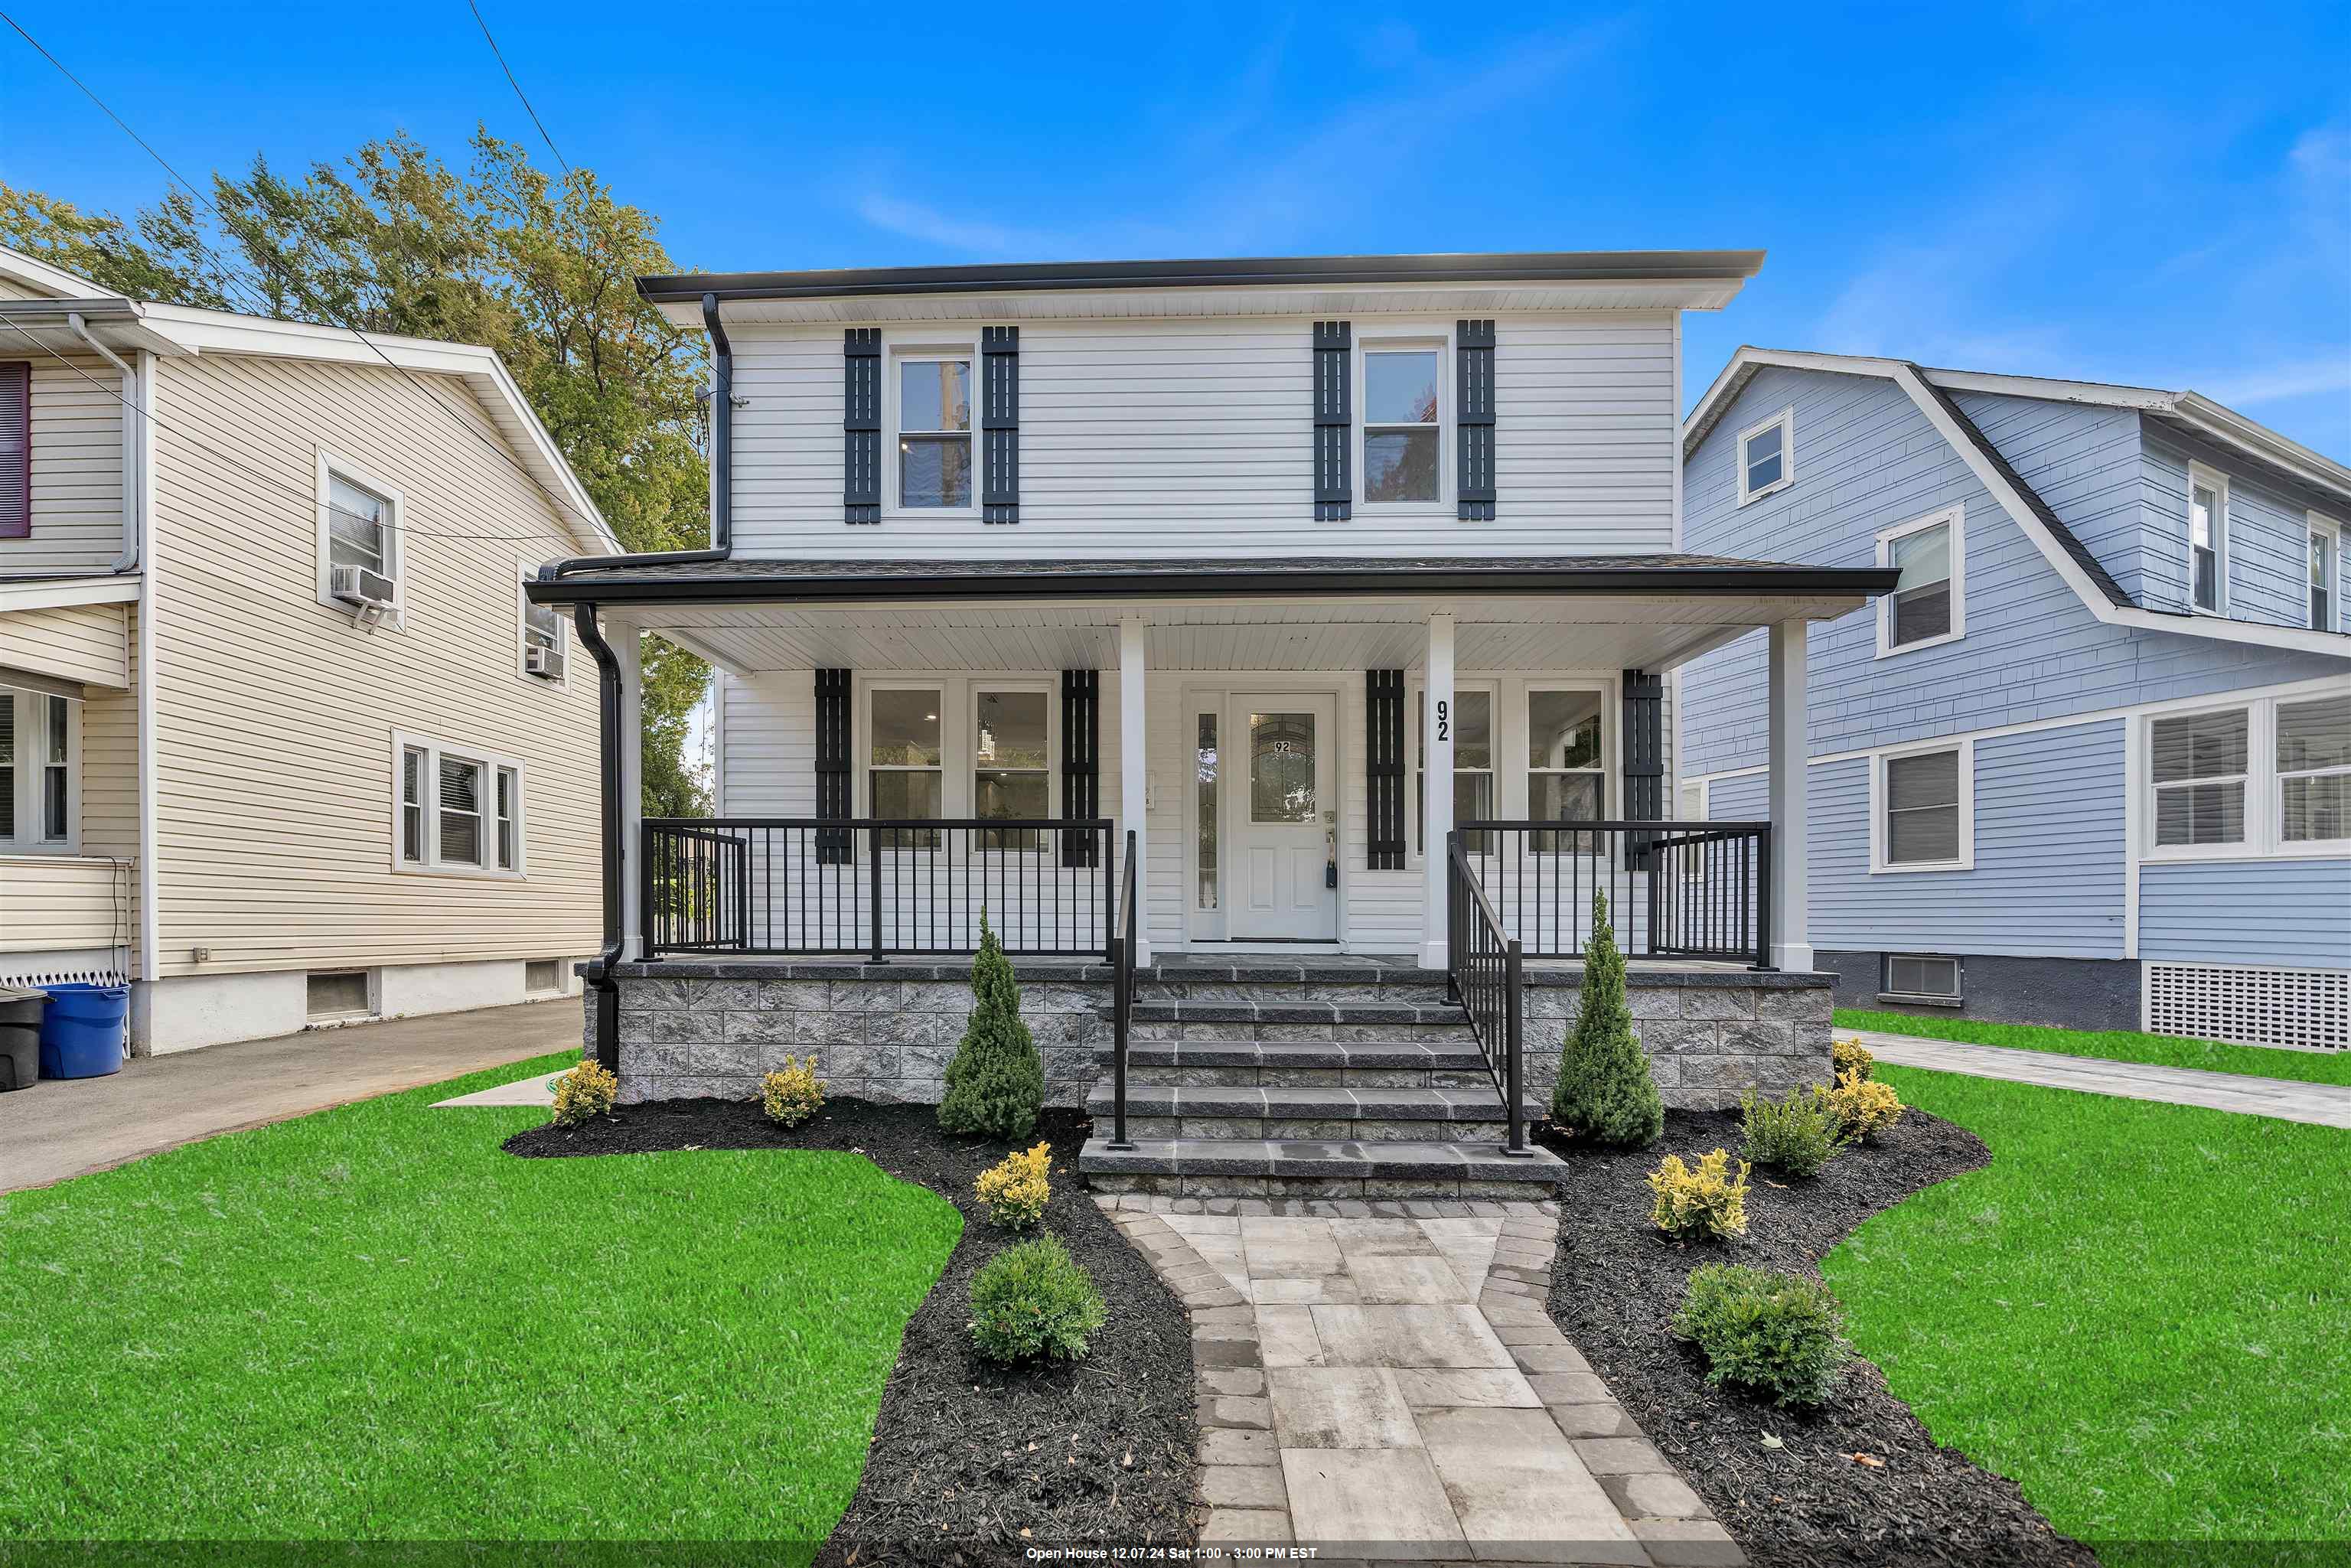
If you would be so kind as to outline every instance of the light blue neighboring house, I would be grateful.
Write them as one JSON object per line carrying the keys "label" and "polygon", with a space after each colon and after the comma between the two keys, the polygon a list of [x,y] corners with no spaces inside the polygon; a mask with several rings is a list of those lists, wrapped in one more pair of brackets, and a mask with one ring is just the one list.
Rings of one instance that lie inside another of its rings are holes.
{"label": "light blue neighboring house", "polygon": [[[2351,525],[2351,470],[2194,392],[1938,370],[1892,360],[1740,349],[1683,426],[1686,551],[1833,566],[1895,565],[1904,573],[1897,591],[1813,632],[1809,652],[1809,910],[1816,964],[1837,972],[1839,1005],[2172,1033],[2283,1046],[2351,1049],[2351,638],[2342,554]],[[1754,633],[1683,666],[1673,694],[1679,814],[1721,821],[1766,816],[1766,644]]]}

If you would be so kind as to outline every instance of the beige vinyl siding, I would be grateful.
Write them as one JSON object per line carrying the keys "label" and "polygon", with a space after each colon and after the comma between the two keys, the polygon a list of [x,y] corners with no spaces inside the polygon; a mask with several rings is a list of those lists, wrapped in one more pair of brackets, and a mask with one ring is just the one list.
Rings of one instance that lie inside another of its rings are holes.
{"label": "beige vinyl siding", "polygon": [[5,905],[8,918],[0,922],[0,954],[107,946],[127,939],[132,925],[130,911],[136,880],[127,862],[118,864],[92,856],[22,854],[0,856],[0,905]]}
{"label": "beige vinyl siding", "polygon": [[107,570],[120,556],[123,542],[123,438],[122,377],[112,366],[91,355],[61,359],[41,351],[17,353],[0,344],[0,358],[26,360],[30,365],[31,422],[31,533],[28,538],[0,539],[0,580],[17,574]]}
{"label": "beige vinyl siding", "polygon": [[120,689],[130,685],[130,660],[126,607],[120,602],[16,611],[0,611],[0,671],[13,668],[57,679]]}
{"label": "beige vinyl siding", "polygon": [[[417,383],[492,443],[498,439],[458,379],[296,361],[210,354],[159,367],[155,544],[159,963],[162,975],[576,955],[594,951],[600,934],[595,678],[584,651],[568,640],[573,676],[567,689],[519,674],[517,565],[578,550],[530,480],[435,405]],[[523,764],[526,880],[392,871],[394,731]],[[403,493],[402,624],[368,628],[317,597],[316,464],[320,447]],[[239,455],[233,468],[193,444]],[[517,539],[452,538],[444,535],[543,536]]]}
{"label": "beige vinyl siding", "polygon": [[0,277],[0,300],[26,300],[46,299],[54,297],[51,293],[5,277]]}

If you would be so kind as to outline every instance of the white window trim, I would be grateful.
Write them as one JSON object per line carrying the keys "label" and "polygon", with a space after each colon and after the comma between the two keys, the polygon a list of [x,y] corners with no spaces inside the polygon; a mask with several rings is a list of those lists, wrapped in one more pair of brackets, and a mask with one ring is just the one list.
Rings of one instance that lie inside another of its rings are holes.
{"label": "white window trim", "polygon": [[1890,567],[1893,544],[1901,538],[1939,526],[1948,526],[1949,536],[1950,630],[1945,634],[1898,644],[1892,643],[1894,596],[1892,591],[1879,596],[1876,618],[1876,659],[1886,659],[1957,642],[1965,635],[1964,549],[1964,505],[1959,504],[1885,529],[1876,535],[1876,564],[1881,568]]}
{"label": "white window trim", "polygon": [[[450,744],[413,733],[394,730],[391,738],[389,864],[394,873],[411,876],[463,877],[514,882],[528,881],[528,805],[529,770],[519,759],[478,747]],[[439,772],[443,757],[485,767],[481,844],[486,862],[480,866],[441,861],[439,840]],[[404,750],[413,747],[426,753],[423,786],[423,862],[406,862],[402,855],[402,764]],[[505,870],[496,866],[496,775],[503,768],[516,773],[516,867]]]}
{"label": "white window trim", "polygon": [[[2189,461],[2183,521],[2186,603],[2191,613],[2228,619],[2231,606],[2231,498],[2228,476],[2199,461]],[[2196,603],[2195,547],[2192,522],[2195,488],[2200,485],[2215,491],[2219,507],[2213,521],[2213,547],[2216,559],[2217,605],[2209,608]]]}
{"label": "white window trim", "polygon": [[[1425,682],[1416,679],[1406,684],[1406,758],[1409,784],[1405,810],[1415,819],[1406,825],[1406,864],[1422,865],[1426,853],[1423,815]],[[1486,770],[1491,780],[1494,821],[1514,820],[1505,806],[1501,743],[1505,729],[1504,703],[1499,678],[1458,676],[1453,684],[1456,704],[1463,692],[1484,693],[1489,702],[1489,750],[1493,759]],[[1514,815],[1523,818],[1523,774],[1520,778],[1520,810]],[[1475,771],[1456,767],[1455,772]]]}
{"label": "white window trim", "polygon": [[[1057,674],[942,673],[857,676],[852,679],[852,758],[854,806],[867,820],[874,817],[872,778],[877,771],[928,771],[878,768],[872,762],[872,706],[873,692],[914,690],[935,693],[941,705],[941,820],[968,820],[974,817],[973,776],[976,770],[976,702],[978,692],[1040,691],[1047,695],[1049,817],[1061,818],[1064,747]],[[974,854],[1036,854],[1038,851],[974,850]]]}
{"label": "white window trim", "polygon": [[2290,773],[2279,768],[2277,755],[2278,710],[2282,706],[2297,706],[2293,700],[2273,700],[2266,705],[2270,744],[2263,756],[2265,779],[2271,798],[2266,807],[2264,825],[2269,834],[2269,853],[2279,858],[2317,858],[2351,854],[2351,836],[2317,840],[2287,840],[2284,835],[2284,780],[2290,777],[2313,777],[2343,772],[2339,768],[2296,769]]}
{"label": "white window trim", "polygon": [[[406,503],[402,491],[321,446],[316,455],[316,528],[317,597],[321,604],[352,620],[373,624],[388,624],[396,631],[404,627],[405,598],[404,544]],[[393,607],[379,618],[372,618],[360,607],[335,598],[330,591],[331,573],[329,545],[330,476],[383,497],[390,510],[385,530],[385,573],[393,583]]]}
{"label": "white window trim", "polygon": [[530,605],[525,587],[536,576],[536,569],[528,563],[517,561],[517,591],[516,674],[528,686],[568,690],[574,659],[568,617],[556,610],[556,651],[563,656],[563,674],[553,680],[529,674],[525,663],[530,642],[528,637]]}
{"label": "white window trim", "polygon": [[[1870,752],[1869,789],[1869,847],[1871,875],[1973,871],[1974,867],[1974,741],[1972,737],[1942,738]],[[1887,763],[1900,758],[1953,751],[1958,753],[1959,805],[1958,857],[1945,861],[1893,862],[1888,860],[1886,814]]]}
{"label": "white window trim", "polygon": [[[1454,516],[1458,496],[1454,328],[1448,323],[1400,321],[1381,323],[1375,336],[1357,336],[1352,348],[1351,469],[1353,507],[1380,517]],[[1435,500],[1373,502],[1366,499],[1368,424],[1365,418],[1367,390],[1365,357],[1373,352],[1433,350],[1437,353],[1438,492]]]}
{"label": "white window trim", "polygon": [[[899,339],[884,335],[883,359],[883,514],[884,517],[976,519],[980,516],[985,480],[980,423],[983,397],[984,362],[976,329],[969,337],[911,334]],[[901,392],[898,370],[904,362],[963,358],[970,362],[970,426],[968,434],[971,505],[961,507],[904,507],[901,495]]]}
{"label": "white window trim", "polygon": [[[1050,819],[1061,816],[1063,754],[1058,683],[1051,678],[974,676],[968,682],[961,699],[968,712],[968,745],[963,772],[967,808],[957,815],[977,817],[977,773],[980,770],[977,751],[977,699],[982,693],[1030,693],[1044,695],[1047,734],[1047,753],[1043,769],[1047,784],[1046,816]],[[1000,847],[977,853],[1039,853],[1037,850],[1009,850]],[[1032,769],[1006,769],[1009,771],[1036,771]]]}
{"label": "white window trim", "polygon": [[[2140,861],[2147,863],[2336,859],[2351,854],[2351,838],[2289,841],[2283,838],[2283,794],[2276,757],[2278,708],[2323,700],[2340,694],[2323,686],[2249,699],[2241,696],[2194,705],[2171,706],[2135,716],[2139,735],[2137,775],[2130,784],[2139,806],[2142,842],[2136,846]],[[2157,720],[2239,711],[2247,714],[2248,771],[2245,777],[2244,839],[2235,844],[2160,845],[2156,842],[2156,789],[2152,775],[2152,730]]]}
{"label": "white window trim", "polygon": [[[1531,779],[1537,774],[1564,776],[1597,773],[1601,782],[1598,821],[1618,820],[1621,810],[1621,681],[1617,678],[1538,677],[1525,679],[1515,694],[1509,757],[1516,762],[1508,771],[1515,784],[1507,786],[1499,781],[1503,770],[1498,768],[1498,797],[1507,789],[1515,789],[1516,800],[1498,799],[1499,821],[1531,820]],[[1600,700],[1603,760],[1598,769],[1536,768],[1531,759],[1531,703],[1536,695],[1552,692],[1596,694]],[[1530,843],[1528,852],[1556,856],[1575,854],[1595,859],[1598,852],[1559,849],[1535,851]],[[1499,758],[1502,737],[1499,732],[1496,737]]]}
{"label": "white window trim", "polygon": [[[0,685],[0,703],[15,704],[16,754],[14,768],[15,836],[0,838],[0,855],[78,856],[83,828],[83,701],[28,688]],[[67,712],[67,836],[59,841],[43,837],[43,806],[47,768],[54,759],[49,754],[45,706],[52,699],[65,701]]]}
{"label": "white window trim", "polygon": [[[1795,477],[1793,412],[1791,404],[1740,432],[1733,448],[1740,507],[1789,486]],[[1760,488],[1750,489],[1748,482],[1749,465],[1745,450],[1749,440],[1776,424],[1782,427],[1782,476],[1776,481]]]}
{"label": "white window trim", "polygon": [[2308,552],[2313,539],[2323,536],[2330,540],[2328,558],[2331,580],[2325,584],[2332,624],[2310,628],[2317,631],[2335,632],[2347,624],[2342,603],[2342,589],[2345,579],[2342,554],[2345,529],[2341,523],[2313,509],[2305,512],[2304,569],[2303,592],[2304,616],[2308,616],[2309,582],[2307,566]]}

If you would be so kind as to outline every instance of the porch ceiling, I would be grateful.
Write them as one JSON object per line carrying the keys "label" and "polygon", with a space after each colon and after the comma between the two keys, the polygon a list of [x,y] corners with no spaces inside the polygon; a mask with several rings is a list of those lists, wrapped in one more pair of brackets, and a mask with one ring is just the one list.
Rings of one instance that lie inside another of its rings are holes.
{"label": "porch ceiling", "polygon": [[1627,595],[1561,598],[1177,601],[998,602],[987,604],[692,604],[633,607],[623,613],[636,624],[704,653],[737,674],[833,666],[867,670],[1044,670],[1116,666],[1121,618],[1136,614],[1145,622],[1145,664],[1161,671],[1319,671],[1420,667],[1426,655],[1428,615],[1442,609],[1455,614],[1457,667],[1497,672],[1635,668],[1662,671],[1775,620],[1834,618],[1865,602],[1860,596],[1686,597]]}

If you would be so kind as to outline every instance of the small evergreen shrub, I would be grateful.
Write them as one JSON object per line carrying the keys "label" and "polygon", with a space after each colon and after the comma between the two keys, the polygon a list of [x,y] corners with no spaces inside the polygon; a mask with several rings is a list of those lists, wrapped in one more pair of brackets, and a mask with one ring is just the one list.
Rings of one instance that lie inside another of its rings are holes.
{"label": "small evergreen shrub", "polygon": [[1834,1086],[1821,1092],[1822,1097],[1838,1119],[1845,1140],[1854,1143],[1865,1143],[1898,1122],[1906,1110],[1892,1085],[1861,1076],[1856,1069],[1840,1072]]}
{"label": "small evergreen shrub", "polygon": [[1011,1155],[978,1176],[976,1186],[977,1197],[988,1207],[990,1222],[1006,1228],[1019,1229],[1034,1228],[1043,1218],[1050,1197],[1050,1145],[1041,1142],[1027,1151]]}
{"label": "small evergreen shrub", "polygon": [[616,1075],[594,1061],[583,1061],[580,1065],[563,1073],[555,1081],[552,1122],[558,1125],[576,1125],[592,1118],[608,1114],[616,1103],[619,1084]]}
{"label": "small evergreen shrub", "polygon": [[1034,1128],[1045,1090],[1042,1061],[1030,1032],[1019,1015],[1019,993],[1012,967],[982,912],[982,945],[973,963],[972,980],[977,1003],[959,1047],[945,1071],[945,1094],[937,1109],[937,1125],[949,1134],[978,1134],[1013,1142],[1023,1141]]}
{"label": "small evergreen shrub", "polygon": [[812,1053],[802,1061],[786,1056],[784,1068],[766,1074],[762,1082],[760,1099],[764,1113],[771,1120],[787,1126],[798,1126],[823,1105],[825,1085],[816,1074],[818,1058]]}
{"label": "small evergreen shrub", "polygon": [[1833,1076],[1841,1076],[1849,1070],[1865,1081],[1873,1076],[1875,1058],[1856,1036],[1844,1039],[1832,1039]]}
{"label": "small evergreen shrub", "polygon": [[1655,1142],[1662,1134],[1664,1109],[1646,1055],[1634,1034],[1625,988],[1625,963],[1615,944],[1604,894],[1594,891],[1591,938],[1587,946],[1577,1019],[1565,1040],[1552,1103],[1552,1119],[1563,1128],[1604,1145],[1637,1147]]}
{"label": "small evergreen shrub", "polygon": [[1752,1164],[1801,1177],[1813,1177],[1844,1149],[1844,1142],[1842,1121],[1822,1090],[1793,1092],[1782,1101],[1771,1101],[1750,1092],[1742,1099],[1743,1154]]}
{"label": "small evergreen shrub", "polygon": [[1741,1161],[1735,1177],[1730,1174],[1728,1153],[1719,1147],[1700,1159],[1695,1168],[1686,1165],[1678,1155],[1667,1155],[1646,1180],[1656,1196],[1652,1219],[1658,1228],[1678,1239],[1733,1237],[1745,1234],[1744,1198],[1748,1191],[1749,1165]]}
{"label": "small evergreen shrub", "polygon": [[1008,1364],[1041,1356],[1049,1360],[1075,1360],[1086,1354],[1089,1337],[1108,1321],[1105,1306],[1090,1275],[1071,1258],[1057,1238],[1047,1235],[1006,1249],[982,1267],[972,1282],[970,1331],[976,1350],[988,1360]]}
{"label": "small evergreen shrub", "polygon": [[1694,1270],[1672,1325],[1677,1335],[1698,1343],[1708,1361],[1708,1381],[1746,1389],[1782,1406],[1816,1405],[1829,1396],[1847,1355],[1839,1305],[1825,1285],[1808,1278],[1740,1266],[1707,1265]]}

